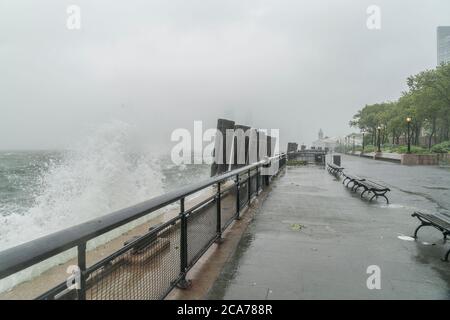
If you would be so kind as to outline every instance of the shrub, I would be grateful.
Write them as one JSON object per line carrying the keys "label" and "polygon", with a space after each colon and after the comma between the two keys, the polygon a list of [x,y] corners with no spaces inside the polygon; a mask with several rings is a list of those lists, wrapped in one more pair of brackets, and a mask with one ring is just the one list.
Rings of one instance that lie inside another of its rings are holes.
{"label": "shrub", "polygon": [[446,153],[450,152],[450,141],[446,141],[435,145],[431,148],[431,152],[436,153]]}
{"label": "shrub", "polygon": [[371,145],[368,145],[364,147],[364,153],[368,153],[375,152],[376,149],[375,146]]}
{"label": "shrub", "polygon": [[288,166],[303,166],[308,164],[308,162],[303,160],[288,160],[287,163]]}
{"label": "shrub", "polygon": [[[411,153],[416,154],[424,154],[429,153],[428,150],[428,149],[417,146],[411,146]],[[407,146],[398,146],[400,147],[396,148],[395,152],[402,154],[408,153],[407,152]]]}

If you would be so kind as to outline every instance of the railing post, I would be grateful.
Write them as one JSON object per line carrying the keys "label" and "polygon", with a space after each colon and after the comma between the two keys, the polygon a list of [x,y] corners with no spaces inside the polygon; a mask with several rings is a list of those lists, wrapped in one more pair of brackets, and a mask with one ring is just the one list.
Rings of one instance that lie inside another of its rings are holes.
{"label": "railing post", "polygon": [[239,174],[237,174],[236,179],[236,220],[239,220],[240,218],[240,187]]}
{"label": "railing post", "polygon": [[260,173],[259,166],[257,166],[256,169],[256,196],[260,195],[259,194],[259,185]]}
{"label": "railing post", "polygon": [[248,198],[248,205],[250,205],[251,195],[251,169],[249,169],[248,172],[247,188]]}
{"label": "railing post", "polygon": [[218,182],[217,187],[216,201],[217,215],[217,223],[216,228],[217,238],[216,242],[220,242],[222,238],[222,231],[221,212],[221,182]]}
{"label": "railing post", "polygon": [[80,281],[79,288],[77,291],[77,296],[78,300],[86,300],[86,243],[84,242],[77,246],[78,254],[77,252],[78,262],[78,266],[80,274]]}
{"label": "railing post", "polygon": [[190,281],[186,279],[186,276],[188,264],[188,254],[187,231],[187,216],[185,210],[185,198],[180,199],[180,214],[181,218],[180,225],[180,271],[181,277],[178,283],[177,282],[177,287],[181,289],[187,289],[190,285]]}
{"label": "railing post", "polygon": [[[269,186],[269,178],[270,180],[269,173],[268,175],[269,170],[266,170],[266,175],[264,175],[264,179],[266,187],[267,186]],[[271,164],[270,162],[269,167]],[[267,166],[266,164],[265,166]]]}

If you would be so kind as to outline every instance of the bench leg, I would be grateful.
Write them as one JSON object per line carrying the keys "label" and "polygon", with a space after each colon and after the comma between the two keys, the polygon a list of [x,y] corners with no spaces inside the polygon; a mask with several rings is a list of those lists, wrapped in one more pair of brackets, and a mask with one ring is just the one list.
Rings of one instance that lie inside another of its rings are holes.
{"label": "bench leg", "polygon": [[371,193],[370,192],[368,189],[366,189],[361,193],[360,198],[363,198],[364,194],[367,192]]}
{"label": "bench leg", "polygon": [[417,234],[420,229],[425,226],[429,226],[432,224],[423,222],[422,221],[421,225],[419,225],[416,229],[414,233],[414,239],[417,239]]}
{"label": "bench leg", "polygon": [[[379,194],[375,192],[372,192],[375,194],[370,198],[369,202],[370,202],[375,198],[381,197],[385,198],[385,199],[388,205],[389,203],[389,199],[385,196],[384,192],[383,194]],[[369,193],[371,192],[370,190]]]}
{"label": "bench leg", "polygon": [[376,194],[377,199],[378,197],[382,197],[385,198],[387,204],[389,204],[389,199],[384,195],[386,194]]}

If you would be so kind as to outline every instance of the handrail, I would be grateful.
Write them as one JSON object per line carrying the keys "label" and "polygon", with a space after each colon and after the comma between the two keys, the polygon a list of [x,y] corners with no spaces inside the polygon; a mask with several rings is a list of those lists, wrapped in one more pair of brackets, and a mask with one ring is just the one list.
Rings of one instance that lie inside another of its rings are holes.
{"label": "handrail", "polygon": [[65,229],[19,245],[0,252],[0,279],[2,279],[63,252],[104,234],[112,230],[184,198],[210,186],[228,179],[232,177],[256,168],[269,165],[273,159],[277,159],[282,158],[286,154],[279,154],[250,165],[224,173],[224,174],[204,180],[153,198],[135,205],[116,211],[106,215]]}

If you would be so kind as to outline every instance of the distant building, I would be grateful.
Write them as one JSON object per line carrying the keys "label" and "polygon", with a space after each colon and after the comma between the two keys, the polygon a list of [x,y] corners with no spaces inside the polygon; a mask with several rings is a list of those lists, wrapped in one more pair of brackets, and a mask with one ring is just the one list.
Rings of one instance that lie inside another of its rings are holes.
{"label": "distant building", "polygon": [[360,146],[362,146],[363,141],[363,137],[362,133],[352,133],[344,137],[344,144],[345,142],[347,146],[352,147],[354,143],[355,147]]}
{"label": "distant building", "polygon": [[338,138],[324,136],[322,129],[320,129],[318,135],[318,140],[312,142],[312,147],[319,149],[319,148],[324,149],[328,148],[328,150],[334,150],[338,144]]}
{"label": "distant building", "polygon": [[450,62],[450,26],[439,26],[437,29],[437,60],[438,64]]}

